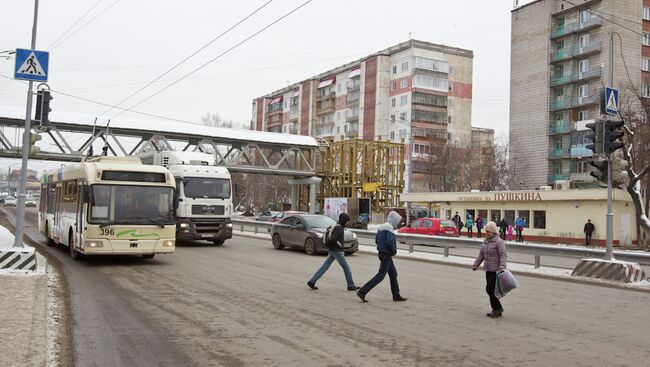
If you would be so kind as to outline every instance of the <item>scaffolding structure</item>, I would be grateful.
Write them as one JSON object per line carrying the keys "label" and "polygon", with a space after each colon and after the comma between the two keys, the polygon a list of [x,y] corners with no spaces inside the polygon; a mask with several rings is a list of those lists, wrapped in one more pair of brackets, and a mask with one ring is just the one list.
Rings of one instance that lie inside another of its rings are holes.
{"label": "scaffolding structure", "polygon": [[386,208],[399,207],[399,196],[404,189],[405,153],[403,140],[399,143],[381,140],[371,141],[355,139],[332,142],[322,142],[318,162],[318,175],[322,180],[318,197],[322,209],[325,197],[370,197],[373,211],[378,212]]}

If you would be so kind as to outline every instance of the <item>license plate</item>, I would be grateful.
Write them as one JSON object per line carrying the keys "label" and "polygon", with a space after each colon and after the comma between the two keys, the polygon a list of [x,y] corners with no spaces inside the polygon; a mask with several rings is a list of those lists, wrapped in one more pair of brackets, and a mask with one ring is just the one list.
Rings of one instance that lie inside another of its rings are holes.
{"label": "license plate", "polygon": [[209,238],[214,236],[211,234],[201,234],[201,237],[205,238]]}

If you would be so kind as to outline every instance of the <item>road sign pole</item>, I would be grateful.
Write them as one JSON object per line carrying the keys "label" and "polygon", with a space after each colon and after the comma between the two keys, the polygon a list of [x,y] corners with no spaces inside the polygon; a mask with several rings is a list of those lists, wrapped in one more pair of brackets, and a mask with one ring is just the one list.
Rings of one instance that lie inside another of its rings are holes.
{"label": "road sign pole", "polygon": [[[31,124],[31,116],[33,97],[32,90],[34,82],[30,80],[28,84],[27,98],[26,115],[24,128],[22,152],[22,163],[19,190],[17,204],[17,210],[14,247],[23,247],[23,235],[25,224],[26,183],[27,179],[27,174],[28,160],[31,143],[30,144]],[[39,0],[35,0],[33,25],[32,32],[31,49],[36,49],[36,43],[37,25]]]}
{"label": "road sign pole", "polygon": [[[606,225],[606,249],[605,260],[614,260],[613,251],[613,215],[612,192],[612,174],[611,153],[607,149],[603,151],[606,151],[608,163],[607,174],[607,202]],[[608,83],[610,88],[613,88],[613,50],[614,32],[609,32],[608,69]],[[606,120],[603,132],[605,135],[608,127]],[[606,138],[604,134],[603,138],[603,144],[607,146]]]}

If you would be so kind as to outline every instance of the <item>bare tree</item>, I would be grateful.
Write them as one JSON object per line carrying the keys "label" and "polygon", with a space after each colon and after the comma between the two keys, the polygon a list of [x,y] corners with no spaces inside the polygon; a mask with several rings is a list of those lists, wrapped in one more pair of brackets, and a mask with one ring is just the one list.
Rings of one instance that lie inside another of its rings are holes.
{"label": "bare tree", "polygon": [[224,120],[218,113],[214,113],[206,112],[207,113],[203,116],[201,118],[203,124],[209,126],[216,127],[233,128],[233,121],[229,120]]}

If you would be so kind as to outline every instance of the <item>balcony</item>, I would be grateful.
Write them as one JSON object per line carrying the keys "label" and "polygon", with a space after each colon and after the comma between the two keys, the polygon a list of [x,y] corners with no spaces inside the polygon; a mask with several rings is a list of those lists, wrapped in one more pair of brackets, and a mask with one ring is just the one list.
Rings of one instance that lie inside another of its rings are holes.
{"label": "balcony", "polygon": [[442,124],[446,125],[448,121],[446,116],[448,116],[446,112],[425,111],[423,110],[413,109],[411,115],[411,120],[414,122],[424,122],[438,124]]}
{"label": "balcony", "polygon": [[576,146],[571,146],[570,151],[570,156],[573,158],[588,157],[593,156],[593,151],[589,149],[586,148],[585,145],[578,145]]}
{"label": "balcony", "polygon": [[559,173],[555,174],[550,174],[548,178],[548,181],[551,182],[567,180],[570,180],[570,173]]}
{"label": "balcony", "polygon": [[329,92],[331,93],[327,93],[324,95],[319,95],[317,99],[318,102],[324,101],[333,100],[336,98],[336,93],[334,92]]}
{"label": "balcony", "polygon": [[437,140],[442,140],[447,141],[447,131],[439,129],[431,129],[419,128],[413,127],[411,131],[414,138],[423,138]]}
{"label": "balcony", "polygon": [[359,103],[360,97],[360,91],[358,90],[355,92],[350,92],[349,90],[346,99],[347,106],[348,105],[355,105]]}
{"label": "balcony", "polygon": [[358,121],[359,119],[359,110],[357,109],[346,110],[346,122],[351,122]]}
{"label": "balcony", "polygon": [[570,150],[567,148],[554,148],[549,151],[549,158],[552,159],[556,159],[569,158],[570,156]]}
{"label": "balcony", "polygon": [[566,60],[572,58],[581,57],[600,52],[602,48],[602,41],[594,41],[589,44],[584,46],[570,47],[566,47],[562,49],[555,51],[551,53],[551,61],[552,63]]}
{"label": "balcony", "polygon": [[335,122],[333,121],[323,121],[319,122],[316,122],[315,125],[318,128],[330,128],[335,126]]}
{"label": "balcony", "polygon": [[574,128],[573,124],[569,121],[553,121],[549,127],[549,131],[548,135],[555,135],[571,133],[572,132]]}
{"label": "balcony", "polygon": [[359,92],[361,83],[359,79],[352,79],[354,80],[350,80],[347,85],[347,89],[348,93],[355,92]]}
{"label": "balcony", "polygon": [[297,126],[293,125],[294,126],[289,126],[288,131],[289,134],[298,134],[298,130]]}
{"label": "balcony", "polygon": [[594,68],[594,69],[582,72],[572,72],[567,74],[554,76],[551,79],[550,85],[553,87],[580,81],[585,81],[591,79],[600,78],[602,73],[601,68]]}
{"label": "balcony", "polygon": [[318,115],[327,114],[333,113],[335,109],[335,100],[333,99],[327,99],[329,100],[325,100],[317,102],[317,113]]}
{"label": "balcony", "polygon": [[298,109],[291,109],[289,112],[289,119],[290,121],[294,121],[297,120],[300,114],[300,110]]}
{"label": "balcony", "polygon": [[582,172],[580,173],[576,172],[570,174],[570,180],[577,181],[595,181],[595,178],[592,176],[590,176],[589,172]]}
{"label": "balcony", "polygon": [[591,96],[578,97],[570,98],[566,98],[556,99],[555,101],[551,101],[549,105],[549,111],[556,111],[573,108],[586,106],[599,103],[598,95],[593,95]]}
{"label": "balcony", "polygon": [[350,138],[357,137],[359,132],[358,128],[356,129],[351,129],[346,132],[345,131],[345,136]]}
{"label": "balcony", "polygon": [[560,27],[561,26],[556,26],[551,35],[551,39],[556,39],[573,33],[580,32],[584,32],[592,29],[602,25],[602,21],[600,17],[592,16],[589,20],[582,22],[572,22]]}

